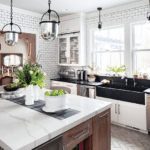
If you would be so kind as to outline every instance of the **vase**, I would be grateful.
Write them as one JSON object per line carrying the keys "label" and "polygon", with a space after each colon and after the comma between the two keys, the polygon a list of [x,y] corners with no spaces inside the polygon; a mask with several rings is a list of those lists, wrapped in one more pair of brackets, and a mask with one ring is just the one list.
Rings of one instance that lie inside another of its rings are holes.
{"label": "vase", "polygon": [[25,104],[28,105],[33,105],[34,103],[34,96],[33,89],[33,85],[28,85],[28,87],[26,87],[26,91]]}
{"label": "vase", "polygon": [[39,100],[39,96],[38,87],[39,86],[35,85],[33,87],[34,99],[34,101],[38,101]]}

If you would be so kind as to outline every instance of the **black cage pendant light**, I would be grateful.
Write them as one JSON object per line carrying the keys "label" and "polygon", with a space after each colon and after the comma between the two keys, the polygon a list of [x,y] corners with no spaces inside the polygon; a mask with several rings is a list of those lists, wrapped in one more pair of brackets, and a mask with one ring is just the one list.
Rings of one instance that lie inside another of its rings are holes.
{"label": "black cage pendant light", "polygon": [[148,22],[146,23],[150,24],[150,0],[149,1],[149,10],[147,14],[147,16]]}
{"label": "black cage pendant light", "polygon": [[[56,39],[58,35],[58,26],[60,22],[60,19],[58,13],[55,11],[50,9],[51,1],[51,0],[48,1],[49,8],[47,12],[45,13],[44,14],[41,19],[40,25],[41,27],[41,35],[44,40],[46,40],[51,41]],[[52,20],[51,19],[51,12],[53,12],[57,15],[58,21]],[[49,20],[47,21],[42,21],[44,16],[47,14],[49,14]]]}
{"label": "black cage pendant light", "polygon": [[101,15],[100,13],[102,9],[101,7],[97,8],[98,12],[99,10],[99,16],[98,29],[101,30],[102,28]]}
{"label": "black cage pendant light", "polygon": [[[13,0],[11,0],[11,9],[10,18],[11,22],[10,23],[5,25],[2,29],[3,33],[4,32],[5,36],[5,43],[9,46],[15,46],[13,45],[17,44],[18,40],[18,34],[21,34],[21,29],[18,25],[13,23]],[[13,31],[13,26],[17,26],[19,28],[20,32]],[[3,31],[5,30],[3,29],[7,26],[10,25],[11,30],[9,31]]]}

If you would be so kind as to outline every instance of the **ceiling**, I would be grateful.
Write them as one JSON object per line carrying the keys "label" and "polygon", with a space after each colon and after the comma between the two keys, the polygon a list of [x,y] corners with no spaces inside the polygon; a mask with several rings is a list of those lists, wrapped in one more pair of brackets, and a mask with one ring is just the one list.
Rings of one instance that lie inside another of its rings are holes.
{"label": "ceiling", "polygon": [[[57,11],[60,16],[64,16],[70,14],[78,13],[80,12],[89,13],[97,11],[97,7],[101,7],[104,9],[112,8],[115,7],[123,5],[128,4],[135,2],[141,1],[143,0],[51,0],[51,9]],[[40,13],[42,14],[48,10],[48,0],[13,0],[13,6],[19,8],[35,12]],[[10,5],[10,0],[0,0],[0,2],[1,4]],[[68,9],[68,11],[64,10],[67,9]]]}

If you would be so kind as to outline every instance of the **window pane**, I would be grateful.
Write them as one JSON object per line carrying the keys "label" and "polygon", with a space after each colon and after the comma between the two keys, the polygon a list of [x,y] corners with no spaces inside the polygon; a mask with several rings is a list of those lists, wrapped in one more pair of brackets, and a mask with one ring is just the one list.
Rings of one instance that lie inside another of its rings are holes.
{"label": "window pane", "polygon": [[138,70],[138,72],[145,73],[149,74],[150,76],[150,52],[134,52],[134,62],[135,70],[133,71]]}
{"label": "window pane", "polygon": [[117,50],[124,50],[124,28],[122,27],[117,28],[105,29],[101,31],[96,30],[95,32],[94,30],[94,50],[97,51]]}
{"label": "window pane", "polygon": [[[136,50],[139,49],[150,49],[150,41],[149,43],[150,35],[150,27],[148,27],[148,25],[143,24],[141,25],[137,25],[133,26],[135,35],[133,37],[134,38],[133,41],[135,43],[133,48]],[[135,39],[134,37],[135,36]]]}
{"label": "window pane", "polygon": [[95,53],[95,59],[94,59],[96,63],[96,65],[100,67],[100,73],[106,73],[107,66],[116,66],[121,67],[119,66],[124,65],[124,53],[122,52],[115,52],[111,53]]}

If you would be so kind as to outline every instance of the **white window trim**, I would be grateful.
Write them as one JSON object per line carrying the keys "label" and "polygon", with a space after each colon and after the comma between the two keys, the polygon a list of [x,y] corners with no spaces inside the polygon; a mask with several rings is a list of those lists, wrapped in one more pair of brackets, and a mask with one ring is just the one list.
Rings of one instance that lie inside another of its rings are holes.
{"label": "white window trim", "polygon": [[[110,53],[119,52],[123,52],[125,55],[125,47],[124,50],[113,50],[99,51],[94,51],[94,37],[93,39],[94,35],[94,31],[99,30],[97,29],[93,29],[92,32],[92,52],[91,50],[92,54],[92,62],[95,62],[94,58],[94,54],[99,53]],[[106,30],[109,29],[109,30],[112,29],[122,27],[125,29],[124,24],[120,25],[112,26],[108,27],[110,26],[107,27],[102,28]],[[124,33],[124,47],[125,45],[125,31]],[[104,73],[100,73],[100,75],[107,75]],[[125,58],[124,60],[124,65],[125,63]]]}
{"label": "white window trim", "polygon": [[[135,47],[133,47],[135,43],[134,42],[135,35],[134,28],[135,25],[141,25],[147,23],[144,21],[145,22],[141,21],[143,22],[134,23],[130,24],[133,26],[131,26],[132,30],[132,43],[131,47],[132,53],[132,61],[133,65],[131,66],[133,66],[132,73],[134,73],[135,70],[136,72],[135,62],[134,64],[135,60],[134,53],[137,52],[145,52],[150,51],[150,49],[139,49],[137,50],[133,48]],[[133,75],[134,74],[132,74],[132,75]]]}

